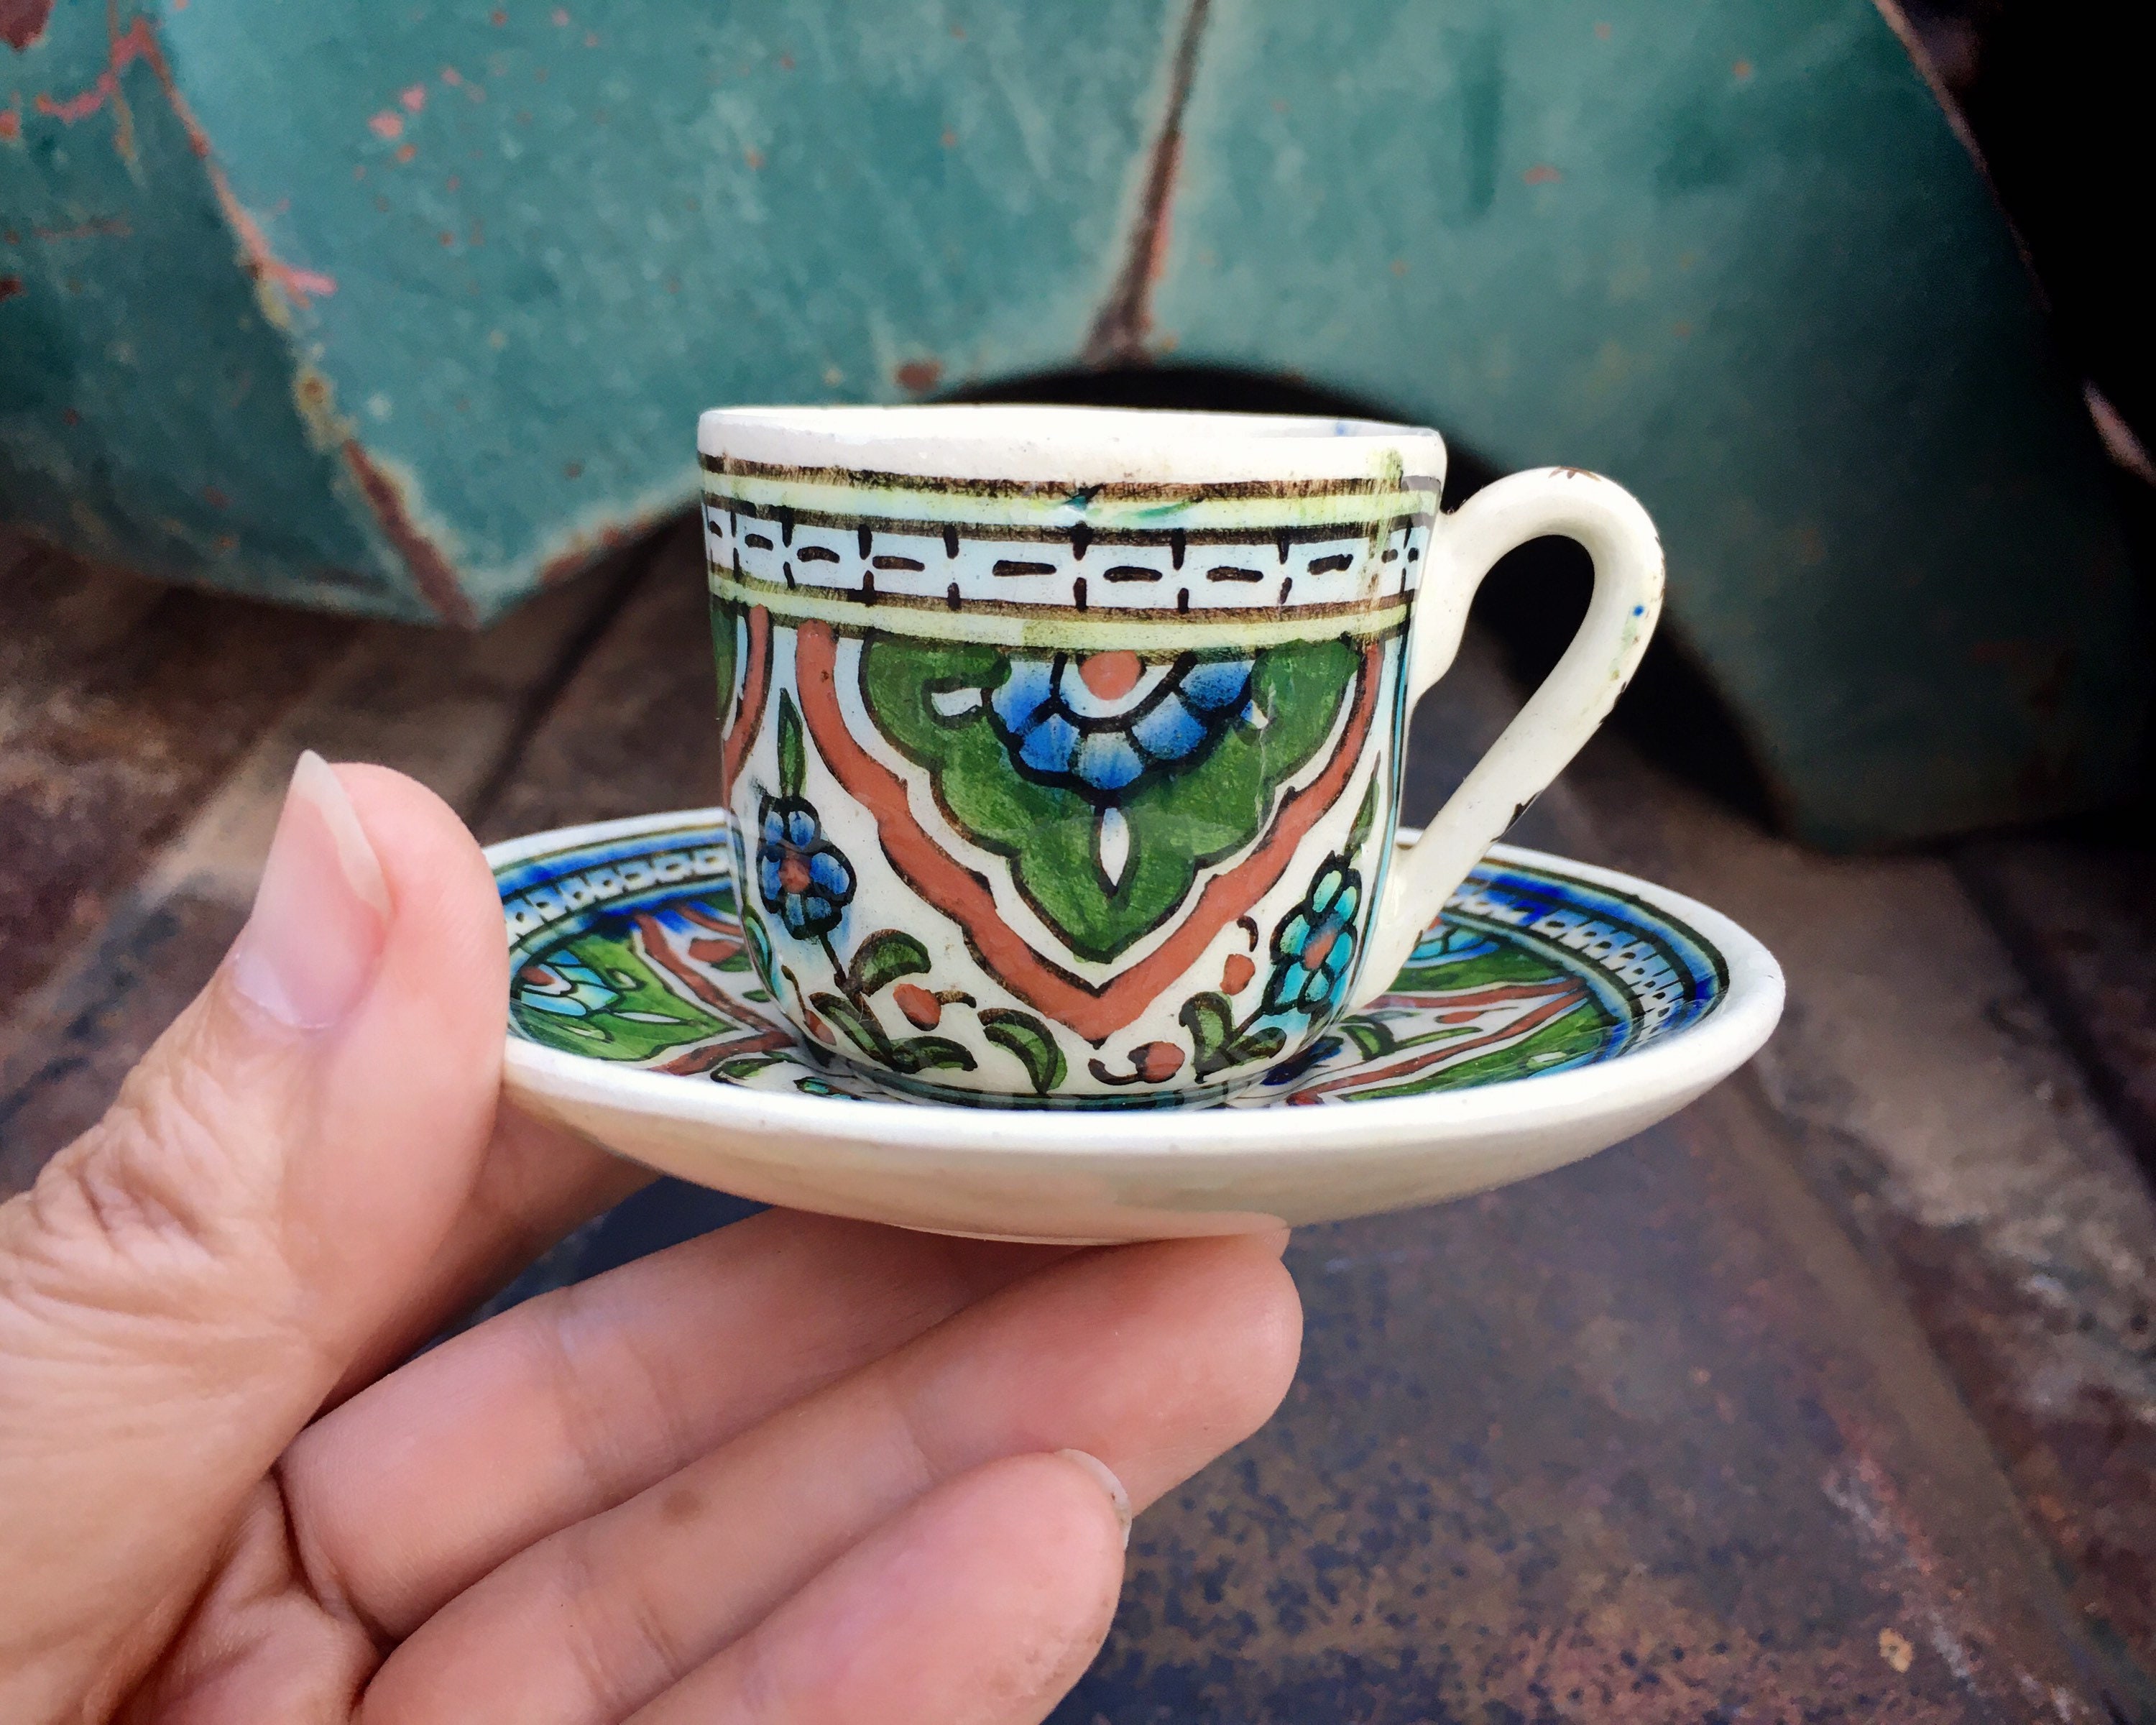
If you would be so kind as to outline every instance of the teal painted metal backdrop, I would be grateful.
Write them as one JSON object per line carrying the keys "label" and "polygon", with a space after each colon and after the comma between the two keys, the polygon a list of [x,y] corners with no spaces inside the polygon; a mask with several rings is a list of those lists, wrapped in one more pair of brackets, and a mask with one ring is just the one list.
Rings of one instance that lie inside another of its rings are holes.
{"label": "teal painted metal backdrop", "polygon": [[1728,697],[1794,824],[1830,844],[1874,843],[2089,806],[2128,783],[2146,696],[2133,583],[2075,381],[2059,372],[2005,224],[1909,59],[1867,0],[1633,0],[1628,4],[1250,0],[877,4],[361,4],[356,0],[0,1],[0,479],[5,512],[80,553],[182,580],[376,614],[480,622],[689,499],[695,412],[718,402],[911,398],[1071,365],[1159,359],[1290,373],[1440,425],[1496,465],[1595,465],[1638,490],[1666,533],[1674,620]]}

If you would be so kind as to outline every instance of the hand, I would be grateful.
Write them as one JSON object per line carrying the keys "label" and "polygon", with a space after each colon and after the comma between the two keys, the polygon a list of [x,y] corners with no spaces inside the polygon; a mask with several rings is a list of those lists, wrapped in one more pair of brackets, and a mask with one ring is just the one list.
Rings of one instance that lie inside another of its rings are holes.
{"label": "hand", "polygon": [[535,1301],[389,1369],[545,1244],[644,1178],[623,1163],[495,1106],[506,982],[500,908],[483,859],[450,810],[408,779],[305,757],[295,776],[250,921],[215,978],[132,1073],[111,1111],[0,1214],[0,1718],[270,1725],[705,1721],[998,1724],[1040,1719],[1081,1673],[1105,1634],[1120,1581],[1127,1518],[1261,1424],[1293,1373],[1300,1313],[1274,1237],[1079,1252],[971,1244],[776,1211]]}

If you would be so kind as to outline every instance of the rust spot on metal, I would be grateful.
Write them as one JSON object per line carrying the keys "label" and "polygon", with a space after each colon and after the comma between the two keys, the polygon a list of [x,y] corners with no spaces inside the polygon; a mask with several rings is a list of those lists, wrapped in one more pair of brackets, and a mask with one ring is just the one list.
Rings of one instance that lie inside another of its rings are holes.
{"label": "rust spot on metal", "polygon": [[9,275],[0,277],[0,303],[24,292],[23,280],[18,275]]}
{"label": "rust spot on metal", "polygon": [[940,361],[930,358],[909,361],[896,367],[894,374],[896,380],[902,388],[916,394],[925,393],[933,389],[942,376],[942,367]]}
{"label": "rust spot on metal", "polygon": [[1522,177],[1524,182],[1531,186],[1557,182],[1563,177],[1560,171],[1553,166],[1547,163],[1537,163],[1526,170]]}
{"label": "rust spot on metal", "polygon": [[53,8],[54,0],[0,0],[0,39],[18,53],[26,51],[42,37]]}
{"label": "rust spot on metal", "polygon": [[398,483],[376,463],[356,439],[346,439],[341,447],[342,457],[361,487],[382,531],[398,552],[425,598],[444,621],[461,628],[476,627],[476,614],[459,585],[454,571],[438,547],[413,523]]}
{"label": "rust spot on metal", "polygon": [[1083,354],[1084,362],[1096,367],[1142,361],[1145,341],[1152,328],[1151,296],[1165,264],[1170,234],[1173,202],[1182,159],[1183,116],[1194,82],[1198,51],[1209,8],[1209,0],[1190,0],[1176,47],[1161,130],[1155,141],[1140,207],[1122,270],[1089,335]]}
{"label": "rust spot on metal", "polygon": [[[2035,1520],[2060,1558],[2059,1574],[2087,1620],[2102,1624],[2144,1661],[2156,1656],[2156,1502],[2148,1485],[2156,1476],[2156,1437],[2144,1411],[2102,1383],[2065,1384],[2051,1356],[2061,1329],[2086,1337],[2102,1334],[2102,1322],[2075,1291],[2061,1311],[2031,1311],[2035,1302],[2011,1271],[1946,1249],[1928,1230],[1904,1221],[1885,1231],[1899,1276],[1933,1343],[1988,1434]],[[2136,1313],[2143,1326],[2107,1343],[2131,1345],[2148,1332],[2148,1315]]]}

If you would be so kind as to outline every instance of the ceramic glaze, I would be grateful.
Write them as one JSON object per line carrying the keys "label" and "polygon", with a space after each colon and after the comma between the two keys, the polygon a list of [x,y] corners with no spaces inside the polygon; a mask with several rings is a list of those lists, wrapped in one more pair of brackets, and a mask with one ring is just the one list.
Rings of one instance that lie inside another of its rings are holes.
{"label": "ceramic glaze", "polygon": [[[1519,862],[1486,860],[1472,871],[1384,991],[1251,1086],[1221,1098],[1230,1107],[1342,1103],[1500,1083],[1622,1057],[1700,1022],[1727,997],[1727,961],[1682,921],[1573,875]],[[800,1039],[778,1014],[756,964],[732,876],[730,822],[701,816],[671,829],[639,824],[626,834],[543,852],[497,871],[511,942],[511,1034],[566,1053],[728,1085],[876,1100],[916,1100],[927,1091],[907,1075],[833,1059],[823,1040]],[[933,1026],[937,1006],[918,985],[899,980],[890,988],[891,1015]],[[1324,975],[1322,964],[1276,967],[1270,988],[1304,986]],[[1007,1106],[1004,1100],[956,1091],[953,1102]]]}
{"label": "ceramic glaze", "polygon": [[[1105,1240],[1219,1232],[1327,1219],[1443,1199],[1523,1177],[1600,1148],[1671,1112],[1748,1058],[1773,1027],[1783,997],[1779,970],[1754,940],[1710,908],[1608,871],[1502,847],[1477,865],[1384,988],[1299,1052],[1210,1107],[1132,1110],[1106,1119],[1036,1097],[1029,1108],[963,1091],[929,1092],[916,1076],[850,1061],[779,1017],[736,901],[728,816],[706,809],[536,835],[490,851],[502,897],[512,975],[505,1084],[516,1103],[665,1171],[755,1198],[911,1226],[1006,1238]],[[932,1014],[901,977],[879,999],[896,1022]]]}
{"label": "ceramic glaze", "polygon": [[[1205,1102],[1311,1055],[1343,1013],[1389,979],[1470,863],[1593,731],[1643,649],[1660,598],[1661,558],[1646,519],[1617,488],[1581,474],[1521,475],[1448,518],[1438,511],[1445,450],[1433,432],[1365,422],[1014,408],[732,410],[706,415],[701,430],[723,791],[732,814],[746,957],[779,1014],[808,1040],[919,1092],[1086,1107]],[[1598,558],[1598,600],[1568,657],[1394,879],[1391,863],[1405,721],[1414,699],[1449,663],[1474,585],[1508,544],[1547,531],[1578,532]]]}

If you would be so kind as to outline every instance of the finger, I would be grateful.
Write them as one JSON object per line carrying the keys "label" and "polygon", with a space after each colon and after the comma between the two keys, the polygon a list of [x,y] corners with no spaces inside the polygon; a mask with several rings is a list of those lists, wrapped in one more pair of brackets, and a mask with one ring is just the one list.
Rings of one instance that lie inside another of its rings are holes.
{"label": "finger", "polygon": [[353,1357],[326,1402],[335,1406],[364,1387],[457,1317],[480,1304],[578,1226],[622,1201],[656,1178],[650,1170],[602,1151],[575,1135],[504,1103],[498,1106],[492,1134],[474,1183],[426,1272]]}
{"label": "finger", "polygon": [[756,1624],[818,1570],[935,1485],[999,1457],[1075,1447],[1101,1459],[1142,1507],[1256,1428],[1286,1393],[1300,1337],[1294,1286],[1267,1242],[1229,1240],[1134,1246],[1071,1258],[984,1300],[892,1354],[778,1414],[614,1509],[557,1534],[509,1561],[446,1606],[392,1655],[374,1685],[387,1716],[414,1722],[585,1725],[628,1713]]}
{"label": "finger", "polygon": [[978,1298],[1060,1255],[1055,1250],[953,1240],[775,1210],[522,1305],[437,1348],[365,1391],[302,1434],[279,1466],[298,1543],[317,1588],[391,1640],[403,1637],[486,1571],[544,1536],[619,1503],[779,1409],[909,1340]]}
{"label": "finger", "polygon": [[33,1189],[0,1210],[0,1672],[33,1649],[44,1679],[63,1686],[112,1671],[121,1651],[158,1630],[157,1611],[183,1609],[234,1508],[441,1248],[487,1142],[498,1079],[506,964],[496,895],[479,850],[446,805],[413,783],[375,768],[336,772],[309,756],[296,772],[249,922],[209,986],[144,1058],[107,1117],[50,1163]]}
{"label": "finger", "polygon": [[634,1716],[630,1725],[1036,1725],[1080,1677],[1106,1635],[1122,1575],[1124,1527],[1101,1485],[1081,1466],[1058,1455],[1029,1455],[991,1463],[925,1496],[839,1559],[755,1629]]}

